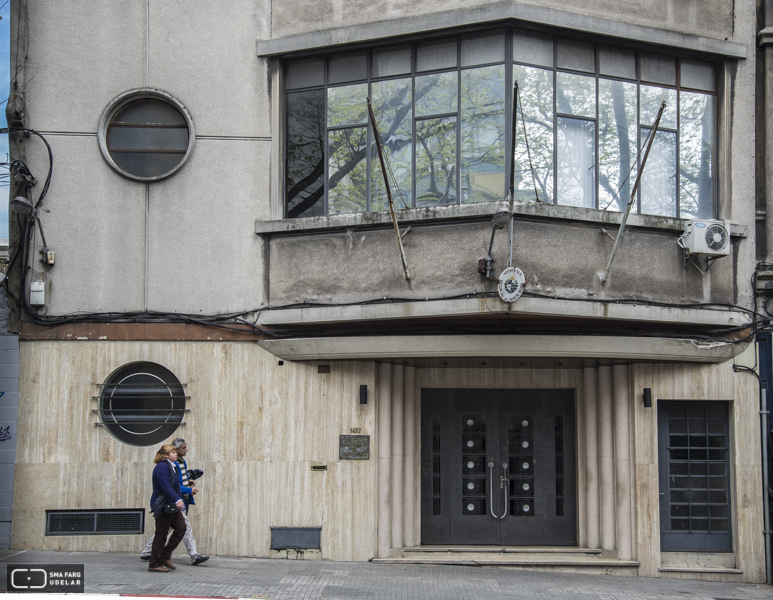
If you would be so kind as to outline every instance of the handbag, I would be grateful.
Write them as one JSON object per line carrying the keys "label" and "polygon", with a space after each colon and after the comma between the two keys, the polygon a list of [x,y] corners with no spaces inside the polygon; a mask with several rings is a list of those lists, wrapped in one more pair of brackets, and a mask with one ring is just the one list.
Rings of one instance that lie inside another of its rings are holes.
{"label": "handbag", "polygon": [[163,510],[164,514],[174,514],[180,511],[179,507],[175,504],[167,502],[165,502],[163,506]]}

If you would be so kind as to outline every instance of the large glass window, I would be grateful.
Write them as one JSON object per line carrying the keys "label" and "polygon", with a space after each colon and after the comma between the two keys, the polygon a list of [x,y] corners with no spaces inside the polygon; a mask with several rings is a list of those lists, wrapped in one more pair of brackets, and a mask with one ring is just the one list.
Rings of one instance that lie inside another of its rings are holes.
{"label": "large glass window", "polygon": [[619,211],[624,209],[641,165],[642,151],[662,102],[667,102],[635,199],[634,212],[684,218],[710,218],[716,214],[716,64],[508,28],[287,61],[285,67],[285,213],[288,218],[383,210],[387,208],[384,182],[367,113],[367,97],[371,99],[390,172],[390,182],[397,209],[505,200],[511,165],[513,85],[519,86],[514,169],[515,199]]}

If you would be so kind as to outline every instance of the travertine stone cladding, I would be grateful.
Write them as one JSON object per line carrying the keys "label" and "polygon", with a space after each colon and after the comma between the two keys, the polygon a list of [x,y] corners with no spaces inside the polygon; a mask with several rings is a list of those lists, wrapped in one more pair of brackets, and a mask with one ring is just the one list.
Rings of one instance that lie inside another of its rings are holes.
{"label": "travertine stone cladding", "polygon": [[[269,556],[270,526],[322,527],[322,555],[323,559],[367,561],[375,552],[376,455],[375,402],[359,405],[359,385],[368,385],[370,398],[375,396],[375,364],[367,362],[334,363],[329,374],[318,374],[317,363],[283,363],[252,343],[27,342],[22,344],[19,430],[11,548],[23,549],[41,548],[68,551],[140,551],[147,540],[146,535],[96,536],[44,536],[46,509],[147,508],[151,492],[152,459],[158,446],[133,448],[116,440],[101,426],[92,410],[97,407],[98,386],[119,366],[142,359],[166,366],[184,383],[190,412],[172,437],[183,436],[190,444],[189,463],[204,470],[196,507],[190,513],[200,550],[212,555]],[[371,461],[338,460],[339,435],[349,433],[352,427],[371,437]],[[311,464],[326,464],[327,471],[311,472]],[[146,534],[153,530],[152,516],[146,522]]]}

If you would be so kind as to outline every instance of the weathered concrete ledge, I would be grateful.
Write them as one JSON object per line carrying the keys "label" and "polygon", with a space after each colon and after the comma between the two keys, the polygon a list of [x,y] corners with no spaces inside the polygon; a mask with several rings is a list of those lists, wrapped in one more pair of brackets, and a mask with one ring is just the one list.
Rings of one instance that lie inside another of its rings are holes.
{"label": "weathered concrete ledge", "polygon": [[744,44],[689,34],[609,20],[555,9],[507,2],[490,6],[465,10],[443,12],[401,19],[392,19],[377,23],[351,27],[313,32],[257,42],[257,56],[272,56],[321,49],[329,47],[382,40],[394,37],[437,31],[451,28],[513,20],[540,25],[550,26],[622,39],[629,43],[633,41],[654,45],[680,48],[720,56],[743,59],[747,57],[747,48]]}
{"label": "weathered concrete ledge", "polygon": [[259,326],[330,324],[362,321],[367,322],[401,319],[425,319],[433,317],[454,317],[497,314],[513,314],[533,316],[556,316],[652,323],[680,323],[684,325],[727,327],[739,327],[749,324],[750,320],[742,311],[698,308],[682,308],[630,303],[602,302],[597,300],[575,301],[549,298],[521,297],[517,302],[508,304],[499,299],[481,296],[465,298],[442,300],[334,306],[288,308],[262,311],[258,321]]}
{"label": "weathered concrete ledge", "polygon": [[282,359],[299,361],[308,360],[389,360],[398,358],[515,357],[536,357],[606,359],[621,361],[640,360],[670,362],[722,363],[746,348],[747,344],[700,344],[691,340],[654,337],[608,336],[488,335],[449,335],[445,336],[377,336],[286,339],[282,340],[264,340],[257,342],[261,347]]}
{"label": "weathered concrete ledge", "polygon": [[[388,211],[343,214],[326,216],[275,220],[258,220],[255,224],[255,231],[257,235],[300,233],[342,229],[392,226],[391,217]],[[396,210],[396,217],[400,224],[432,223],[465,219],[489,219],[497,210],[509,210],[509,202],[502,201],[443,206],[435,206]],[[609,232],[614,235],[622,217],[621,212],[535,202],[514,202],[514,213],[517,217],[589,222],[605,225],[614,228]],[[678,232],[684,231],[685,219],[643,214],[631,214],[626,226]],[[731,236],[747,237],[747,225],[731,225]]]}

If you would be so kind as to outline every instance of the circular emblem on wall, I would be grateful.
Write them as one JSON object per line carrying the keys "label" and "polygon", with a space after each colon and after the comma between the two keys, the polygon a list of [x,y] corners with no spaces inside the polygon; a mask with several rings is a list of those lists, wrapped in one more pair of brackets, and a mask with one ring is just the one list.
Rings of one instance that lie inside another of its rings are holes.
{"label": "circular emblem on wall", "polygon": [[522,294],[525,282],[525,277],[520,268],[514,267],[508,267],[500,274],[498,288],[498,292],[502,300],[509,303],[515,302]]}

